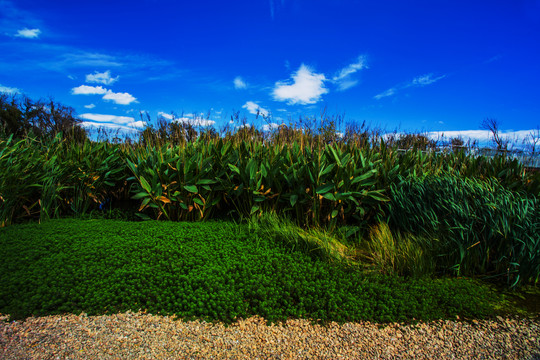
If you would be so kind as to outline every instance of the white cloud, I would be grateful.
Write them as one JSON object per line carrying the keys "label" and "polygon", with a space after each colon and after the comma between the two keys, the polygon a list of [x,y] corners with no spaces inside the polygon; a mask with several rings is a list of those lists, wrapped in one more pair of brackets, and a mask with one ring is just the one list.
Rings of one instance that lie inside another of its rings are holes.
{"label": "white cloud", "polygon": [[113,92],[109,89],[103,97],[104,100],[107,100],[115,102],[117,104],[124,105],[128,105],[132,103],[133,102],[137,102],[137,99],[130,94],[126,92],[127,93],[117,93]]}
{"label": "white cloud", "polygon": [[11,94],[20,93],[20,90],[16,88],[10,87],[8,87],[0,85],[0,93],[4,93]]}
{"label": "white cloud", "polygon": [[189,124],[193,126],[199,126],[203,127],[210,126],[214,125],[216,122],[212,120],[210,120],[199,118],[195,118],[184,117],[173,120],[173,122],[185,123]]}
{"label": "white cloud", "polygon": [[276,82],[273,92],[274,99],[278,101],[287,101],[289,105],[298,104],[313,104],[318,102],[323,94],[328,93],[328,89],[325,88],[324,83],[327,80],[324,74],[318,74],[314,72],[308,67],[306,65],[302,64],[297,72],[292,77],[293,82]]}
{"label": "white cloud", "polygon": [[247,83],[239,76],[237,76],[234,80],[233,82],[235,87],[235,89],[246,89],[247,87]]}
{"label": "white cloud", "polygon": [[265,116],[265,117],[269,115],[269,111],[261,107],[257,104],[251,101],[248,101],[241,107],[246,109],[252,114],[258,115]]}
{"label": "white cloud", "polygon": [[142,130],[146,123],[139,121],[127,124],[128,125],[120,125],[112,123],[97,123],[86,121],[81,123],[81,126],[85,128],[92,128],[97,129],[102,128],[106,128],[114,130],[120,130],[128,133],[133,132],[138,132]]}
{"label": "white cloud", "polygon": [[158,112],[158,116],[161,117],[166,118],[164,119],[172,120],[174,119],[174,115],[167,113],[163,112],[159,111],[161,112]]}
{"label": "white cloud", "polygon": [[33,29],[23,28],[25,29],[18,30],[16,34],[13,36],[17,37],[28,38],[30,39],[39,37],[41,30],[39,29]]}
{"label": "white cloud", "polygon": [[365,58],[364,56],[359,56],[356,62],[349,65],[340,70],[337,75],[332,78],[332,81],[337,84],[339,91],[343,91],[355,86],[358,82],[357,80],[351,79],[351,75],[352,75],[362,69],[367,68]]}
{"label": "white cloud", "polygon": [[268,124],[264,124],[262,127],[263,131],[269,131],[275,129],[279,127],[279,124],[275,123],[270,123]]}
{"label": "white cloud", "polygon": [[[179,118],[175,117],[173,114],[162,112],[158,112],[158,116],[162,117],[169,120],[173,122],[189,124],[193,126],[200,126],[205,127],[214,125],[216,122],[213,120],[205,119],[189,113]],[[201,116],[205,114],[201,114]]]}
{"label": "white cloud", "polygon": [[378,100],[382,98],[394,95],[396,90],[394,89],[396,88],[391,88],[381,93],[374,96],[375,99]]}
{"label": "white cloud", "polygon": [[445,77],[445,75],[440,76],[436,78],[432,78],[433,74],[432,73],[424,75],[420,76],[419,76],[413,79],[409,85],[407,86],[423,86],[431,84]]}
{"label": "white cloud", "polygon": [[137,121],[132,117],[101,114],[86,113],[78,116],[86,121],[82,121],[82,126],[86,128],[106,128],[116,130],[120,130],[128,132],[136,131],[140,131],[145,125],[146,127],[146,122],[142,121]]}
{"label": "white cloud", "polygon": [[[492,133],[488,130],[460,130],[458,131],[433,131],[428,133],[427,136],[431,139],[437,140],[443,137],[447,140],[454,138],[462,138],[466,142],[470,140],[472,141],[477,140],[481,146],[490,146],[493,139]],[[520,144],[533,130],[525,130],[513,131],[510,130],[506,131],[500,131],[500,137],[507,139],[515,144]]]}
{"label": "white cloud", "polygon": [[81,85],[81,86],[73,88],[72,89],[72,94],[77,95],[81,94],[85,95],[106,94],[108,90],[100,86],[93,86]]}
{"label": "white cloud", "polygon": [[88,113],[83,114],[79,115],[80,118],[91,121],[101,123],[113,123],[119,125],[125,125],[136,122],[133,117],[120,116],[112,115],[98,114]]}
{"label": "white cloud", "polygon": [[97,105],[93,104],[91,104],[83,106],[88,109],[96,108],[94,107]]}
{"label": "white cloud", "polygon": [[97,72],[97,71],[93,73],[95,74],[87,74],[86,77],[86,82],[93,83],[101,83],[106,85],[110,85],[117,81],[119,78],[119,76],[114,77],[116,78],[111,77],[111,74],[109,70],[106,71],[101,73]]}
{"label": "white cloud", "polygon": [[142,121],[138,120],[140,121],[135,121],[127,124],[128,127],[133,127],[140,128],[146,126],[146,122]]}

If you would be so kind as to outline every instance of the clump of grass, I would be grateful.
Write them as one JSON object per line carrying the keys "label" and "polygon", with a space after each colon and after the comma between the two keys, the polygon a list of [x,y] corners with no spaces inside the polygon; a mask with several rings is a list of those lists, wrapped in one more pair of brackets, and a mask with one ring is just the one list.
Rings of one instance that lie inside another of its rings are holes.
{"label": "clump of grass", "polygon": [[538,198],[505,189],[496,179],[484,180],[446,175],[403,178],[391,187],[391,201],[389,205],[389,222],[392,228],[404,232],[408,232],[429,238],[440,238],[436,251],[440,271],[454,272],[458,275],[485,275],[505,277],[511,286],[528,282],[537,283],[540,276],[540,210]]}
{"label": "clump of grass", "polygon": [[353,265],[358,265],[358,253],[356,248],[352,245],[346,243],[343,238],[339,236],[337,232],[332,232],[319,228],[312,228],[306,229],[302,228],[285,218],[280,217],[274,213],[265,213],[258,217],[251,218],[249,224],[250,228],[262,236],[283,242],[294,249],[298,249],[313,253],[332,262]]}
{"label": "clump of grass", "polygon": [[429,238],[422,236],[418,236],[408,233],[403,234],[391,231],[387,223],[380,223],[372,228],[369,237],[366,247],[367,258],[379,269],[386,274],[397,275],[423,276],[433,274],[435,267],[435,258],[430,250],[432,246],[430,243],[438,240]]}

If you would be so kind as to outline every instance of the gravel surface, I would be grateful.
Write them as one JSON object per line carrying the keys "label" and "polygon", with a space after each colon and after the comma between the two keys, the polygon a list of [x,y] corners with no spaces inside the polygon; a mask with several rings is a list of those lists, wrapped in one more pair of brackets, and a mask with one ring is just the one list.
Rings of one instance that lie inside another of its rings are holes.
{"label": "gravel surface", "polygon": [[313,325],[305,320],[290,320],[285,323],[267,326],[263,318],[254,317],[228,326],[197,321],[176,321],[171,317],[158,316],[129,312],[122,314],[102,316],[71,315],[29,318],[24,321],[6,321],[8,316],[0,316],[0,358],[5,359],[200,359],[219,358],[244,359],[540,359],[540,320],[519,318],[482,321],[439,321],[409,325],[392,324],[380,325],[368,322],[340,324],[332,323],[327,326]]}

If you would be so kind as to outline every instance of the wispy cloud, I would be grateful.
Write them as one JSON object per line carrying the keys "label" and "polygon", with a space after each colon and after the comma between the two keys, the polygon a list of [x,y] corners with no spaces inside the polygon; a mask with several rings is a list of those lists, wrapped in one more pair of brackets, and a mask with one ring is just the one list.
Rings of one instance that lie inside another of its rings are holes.
{"label": "wispy cloud", "polygon": [[489,63],[494,62],[500,60],[503,56],[501,54],[497,54],[499,55],[496,55],[490,58],[483,63]]}
{"label": "wispy cloud", "polygon": [[114,115],[98,114],[89,113],[85,113],[78,116],[84,119],[101,123],[106,123],[106,122],[118,124],[122,125],[126,125],[134,122],[135,121],[133,117],[119,116]]}
{"label": "wispy cloud", "polygon": [[8,87],[0,85],[0,93],[14,94],[19,93],[20,93],[20,90],[18,88]]}
{"label": "wispy cloud", "polygon": [[239,76],[237,76],[233,81],[235,89],[246,89],[247,87],[247,83]]}
{"label": "wispy cloud", "polygon": [[72,94],[77,95],[94,95],[98,94],[99,95],[106,94],[108,90],[104,88],[101,86],[94,86],[82,85],[71,89]]}
{"label": "wispy cloud", "polygon": [[96,107],[96,105],[94,104],[91,104],[83,106],[88,109],[91,109]]}
{"label": "wispy cloud", "polygon": [[[140,81],[148,81],[154,78],[158,78],[179,76],[180,71],[176,65],[171,61],[164,60],[151,55],[136,53],[104,53],[87,49],[82,49],[67,45],[40,42],[26,42],[0,42],[0,73],[14,71],[53,71],[62,73],[67,76],[82,71],[88,73],[92,71],[103,72],[109,69],[112,73],[121,71],[129,74]],[[156,73],[161,75],[156,77]]]}
{"label": "wispy cloud", "polygon": [[331,80],[338,85],[338,91],[343,91],[348,89],[358,84],[358,80],[352,79],[352,75],[359,71],[359,70],[367,68],[365,56],[359,56],[356,62],[350,64],[339,71]]}
{"label": "wispy cloud", "polygon": [[298,104],[304,105],[307,104],[315,104],[320,100],[322,95],[328,93],[328,91],[323,82],[327,80],[324,74],[320,74],[316,73],[307,66],[302,64],[296,73],[292,75],[292,81],[282,81],[276,82],[273,92],[274,99],[278,101],[286,101],[289,105]]}
{"label": "wispy cloud", "polygon": [[251,101],[248,101],[241,107],[246,109],[252,114],[258,115],[265,116],[265,117],[269,115],[269,111],[261,107],[256,103]]}
{"label": "wispy cloud", "polygon": [[106,85],[110,85],[118,81],[119,77],[120,76],[112,77],[111,78],[111,73],[108,69],[107,71],[101,73],[96,71],[92,74],[87,74],[86,77],[86,82],[93,83],[101,83]]}
{"label": "wispy cloud", "polygon": [[13,36],[18,37],[27,38],[29,39],[38,38],[41,32],[41,30],[39,29],[31,29],[25,28],[17,31],[17,33]]}
{"label": "wispy cloud", "polygon": [[272,20],[274,20],[276,11],[277,11],[279,7],[284,5],[285,0],[279,0],[281,1],[275,0],[269,0],[270,15]]}
{"label": "wispy cloud", "polygon": [[[5,35],[12,36],[17,36],[20,31],[29,30],[38,30],[42,25],[42,21],[32,12],[24,10],[16,6],[15,4],[20,5],[20,1],[0,0],[0,29]],[[21,29],[21,25],[25,25],[25,29]],[[23,34],[19,37],[25,37]]]}
{"label": "wispy cloud", "polygon": [[423,87],[434,83],[446,77],[446,75],[442,75],[437,77],[433,77],[433,73],[422,75],[414,78],[410,82],[398,85],[395,86],[385,91],[374,96],[374,99],[378,100],[382,98],[391,96],[396,94],[400,90],[413,87]]}
{"label": "wispy cloud", "polygon": [[425,86],[436,82],[437,81],[446,77],[446,75],[444,75],[434,78],[432,73],[424,75],[420,76],[419,76],[413,79],[409,85],[405,87],[417,86],[422,87],[420,86]]}
{"label": "wispy cloud", "polygon": [[395,88],[391,88],[381,93],[374,96],[374,98],[378,100],[385,97],[391,96],[395,94],[396,90]]}
{"label": "wispy cloud", "polygon": [[134,102],[137,102],[137,99],[133,96],[127,92],[123,93],[117,93],[113,92],[109,89],[106,94],[103,97],[104,100],[111,101],[115,102],[117,104],[124,105],[128,105]]}

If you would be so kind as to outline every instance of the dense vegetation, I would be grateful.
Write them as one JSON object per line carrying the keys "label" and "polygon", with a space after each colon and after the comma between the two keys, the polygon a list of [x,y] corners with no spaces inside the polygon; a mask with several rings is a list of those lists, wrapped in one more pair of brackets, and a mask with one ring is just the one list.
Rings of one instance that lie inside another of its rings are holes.
{"label": "dense vegetation", "polygon": [[493,315],[502,298],[490,288],[475,281],[464,279],[428,279],[404,278],[361,272],[357,269],[328,262],[313,253],[309,254],[300,248],[292,251],[289,245],[272,236],[262,236],[245,225],[236,225],[230,222],[180,223],[151,221],[140,223],[106,220],[89,220],[61,219],[39,224],[24,224],[0,229],[0,306],[0,313],[7,313],[15,317],[84,311],[90,314],[112,313],[130,310],[146,310],[152,313],[173,314],[183,318],[194,317],[227,322],[257,314],[270,321],[283,320],[291,317],[327,321],[359,321],[370,320],[380,322],[422,320]]}
{"label": "dense vegetation", "polygon": [[[492,158],[468,155],[458,145],[447,151],[439,151],[435,142],[420,134],[385,136],[364,126],[347,125],[342,135],[337,131],[340,118],[323,116],[321,120],[300,119],[297,124],[282,125],[272,131],[263,132],[249,126],[217,130],[196,128],[187,123],[160,121],[154,126],[149,126],[135,138],[90,140],[71,110],[51,102],[10,99],[4,96],[0,101],[0,227],[27,221],[66,217],[87,217],[102,211],[138,220],[207,221],[213,219],[244,219],[259,227],[323,250],[332,259],[354,266],[376,266],[381,273],[414,276],[455,274],[500,279],[512,287],[538,282],[540,275],[540,213],[539,208],[540,172],[528,171],[521,163],[502,154]],[[454,138],[452,144],[464,144]]]}

